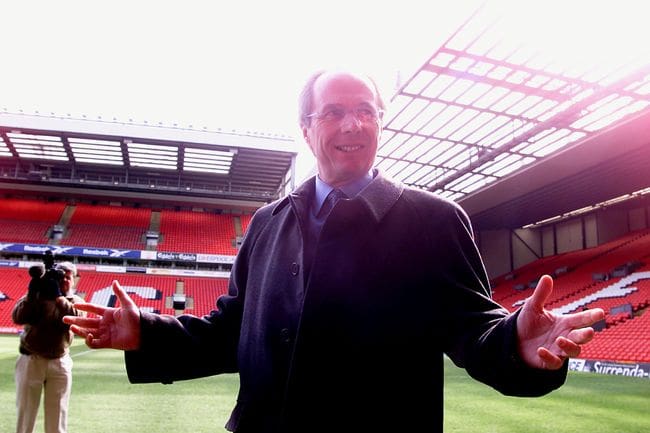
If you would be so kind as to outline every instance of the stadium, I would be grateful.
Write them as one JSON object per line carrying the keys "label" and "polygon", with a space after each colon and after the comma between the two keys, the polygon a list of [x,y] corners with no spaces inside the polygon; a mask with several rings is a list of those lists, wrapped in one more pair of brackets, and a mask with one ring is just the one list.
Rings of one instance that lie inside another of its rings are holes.
{"label": "stadium", "polygon": [[[590,430],[576,422],[565,430],[550,427],[550,431],[647,431],[650,425],[646,412],[650,394],[650,91],[650,60],[637,58],[598,69],[593,63],[583,70],[562,69],[546,54],[500,35],[502,21],[488,9],[480,9],[467,18],[421,65],[400,83],[389,103],[375,167],[404,183],[456,201],[468,212],[491,281],[494,299],[512,312],[530,295],[541,275],[551,274],[556,284],[547,308],[564,314],[594,307],[604,308],[607,318],[596,326],[597,335],[570,364],[576,382],[587,389],[589,380],[607,381],[597,392],[628,386],[641,409],[620,415],[620,430],[608,430],[595,422]],[[12,351],[22,328],[12,323],[11,310],[29,283],[28,267],[41,261],[45,251],[52,251],[57,261],[72,260],[81,272],[76,291],[87,301],[112,307],[116,301],[109,284],[117,278],[142,310],[163,314],[206,314],[215,308],[216,299],[227,292],[229,272],[253,214],[260,207],[288,193],[303,180],[296,169],[300,139],[286,135],[176,126],[0,110],[0,307],[0,332]],[[8,402],[0,416],[2,426],[13,425],[13,385],[3,380],[1,402]],[[227,378],[232,389],[225,391],[224,413],[230,410],[236,395],[235,379]],[[121,358],[101,352],[96,356],[110,358],[108,370],[120,372]],[[88,421],[73,431],[105,431]],[[447,431],[464,431],[461,422],[451,418]],[[192,425],[190,431],[214,431],[215,426]],[[75,368],[83,373],[85,357],[78,357]],[[16,354],[2,351],[3,366]],[[451,399],[448,410],[468,404]],[[625,376],[626,382],[611,382],[608,376]],[[120,431],[152,431],[128,425]],[[159,431],[168,431],[164,421],[157,420]],[[464,392],[462,380],[450,389]],[[71,411],[78,403],[74,389]],[[510,399],[508,411],[519,404]],[[114,394],[122,392],[105,382]],[[174,395],[165,389],[159,396]]]}

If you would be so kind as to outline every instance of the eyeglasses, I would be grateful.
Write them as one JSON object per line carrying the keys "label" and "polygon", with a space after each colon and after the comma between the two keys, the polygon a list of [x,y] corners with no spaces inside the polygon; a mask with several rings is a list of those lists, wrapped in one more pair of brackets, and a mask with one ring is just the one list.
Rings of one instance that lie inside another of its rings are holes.
{"label": "eyeglasses", "polygon": [[350,111],[354,115],[356,119],[362,122],[375,122],[383,117],[383,111],[369,106],[362,106],[352,109],[348,109],[341,107],[331,107],[320,113],[313,113],[306,115],[306,118],[314,118],[323,122],[341,122]]}

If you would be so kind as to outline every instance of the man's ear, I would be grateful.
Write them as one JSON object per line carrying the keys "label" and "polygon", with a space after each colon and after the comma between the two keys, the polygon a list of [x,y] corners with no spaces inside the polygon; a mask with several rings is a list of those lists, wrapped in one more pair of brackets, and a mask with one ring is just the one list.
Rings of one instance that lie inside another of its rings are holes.
{"label": "man's ear", "polygon": [[309,132],[309,128],[305,126],[303,126],[301,127],[302,131],[304,140],[314,155],[315,155],[313,146],[312,145],[310,138]]}

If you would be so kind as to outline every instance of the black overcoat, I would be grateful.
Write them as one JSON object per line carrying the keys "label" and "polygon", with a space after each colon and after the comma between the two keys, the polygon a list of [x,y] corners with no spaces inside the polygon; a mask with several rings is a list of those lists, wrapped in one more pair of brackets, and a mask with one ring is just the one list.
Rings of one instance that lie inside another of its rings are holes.
{"label": "black overcoat", "polygon": [[517,357],[515,329],[517,313],[510,314],[491,299],[489,282],[474,239],[469,219],[460,207],[429,192],[408,188],[379,173],[355,199],[339,201],[323,226],[318,244],[313,247],[311,267],[303,261],[307,213],[314,193],[313,177],[287,196],[255,212],[232,270],[228,295],[219,298],[216,310],[206,317],[181,316],[177,318],[142,313],[142,349],[126,353],[127,371],[131,382],[169,382],[228,372],[239,372],[240,388],[237,403],[227,427],[236,432],[441,432],[443,424],[443,353],[477,379],[507,395],[538,396],[549,392],[564,383],[567,369],[551,372],[526,368]]}

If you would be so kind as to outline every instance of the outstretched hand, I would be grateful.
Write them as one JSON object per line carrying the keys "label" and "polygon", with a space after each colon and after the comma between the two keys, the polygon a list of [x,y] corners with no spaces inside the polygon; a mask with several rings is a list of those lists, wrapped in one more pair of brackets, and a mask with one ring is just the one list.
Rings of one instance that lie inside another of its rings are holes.
{"label": "outstretched hand", "polygon": [[121,287],[118,281],[113,281],[112,288],[119,301],[119,306],[114,308],[88,303],[75,303],[75,309],[98,315],[99,317],[64,316],[63,321],[71,326],[72,332],[85,339],[87,346],[94,349],[103,348],[109,348],[125,350],[137,350],[140,346],[140,312],[135,303]]}
{"label": "outstretched hand", "polygon": [[553,290],[553,279],[547,275],[543,275],[539,281],[531,297],[526,300],[517,320],[517,330],[519,355],[529,367],[553,370],[558,369],[563,365],[566,358],[578,356],[581,350],[581,345],[588,343],[594,337],[594,331],[590,326],[603,319],[605,315],[603,310],[598,308],[571,314],[559,315],[544,309],[544,305]]}

